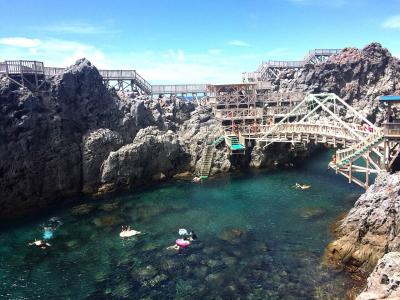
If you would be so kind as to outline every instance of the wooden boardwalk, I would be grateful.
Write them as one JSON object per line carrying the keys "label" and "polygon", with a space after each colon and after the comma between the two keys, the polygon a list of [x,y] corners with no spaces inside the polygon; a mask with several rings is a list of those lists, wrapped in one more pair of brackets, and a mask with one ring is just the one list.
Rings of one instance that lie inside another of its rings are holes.
{"label": "wooden boardwalk", "polygon": [[324,61],[329,57],[336,54],[340,53],[343,49],[315,49],[309,51],[305,56],[303,60],[297,61],[283,61],[273,60],[263,61],[255,72],[243,72],[242,77],[244,82],[255,82],[274,79],[278,78],[280,73],[282,69],[299,69],[303,68],[308,64],[316,64],[320,63]]}

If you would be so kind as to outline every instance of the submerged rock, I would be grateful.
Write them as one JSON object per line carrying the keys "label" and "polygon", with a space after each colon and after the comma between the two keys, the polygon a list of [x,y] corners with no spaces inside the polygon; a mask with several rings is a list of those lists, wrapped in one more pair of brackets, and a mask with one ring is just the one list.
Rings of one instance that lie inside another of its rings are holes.
{"label": "submerged rock", "polygon": [[77,206],[76,206],[72,208],[71,212],[73,215],[77,215],[77,216],[81,215],[85,215],[90,213],[95,209],[95,205],[93,204],[82,204]]}
{"label": "submerged rock", "polygon": [[300,212],[300,216],[304,219],[313,219],[322,217],[326,212],[326,211],[324,208],[320,207],[304,207],[306,208],[302,208]]}

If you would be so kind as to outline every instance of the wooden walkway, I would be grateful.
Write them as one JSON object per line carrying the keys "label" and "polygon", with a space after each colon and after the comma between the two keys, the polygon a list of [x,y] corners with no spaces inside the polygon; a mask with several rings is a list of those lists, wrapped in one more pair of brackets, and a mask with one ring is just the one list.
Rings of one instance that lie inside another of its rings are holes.
{"label": "wooden walkway", "polygon": [[326,60],[330,56],[340,53],[343,49],[315,49],[309,51],[305,56],[303,60],[299,61],[281,61],[273,60],[263,61],[255,72],[243,72],[243,82],[255,82],[274,79],[278,78],[280,73],[282,69],[299,69],[303,68],[308,64],[317,64]]}

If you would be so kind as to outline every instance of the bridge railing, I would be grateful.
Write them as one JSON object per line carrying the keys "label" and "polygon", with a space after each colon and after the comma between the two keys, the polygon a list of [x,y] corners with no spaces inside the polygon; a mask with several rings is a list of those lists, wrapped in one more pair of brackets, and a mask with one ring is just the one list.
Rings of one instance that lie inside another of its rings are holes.
{"label": "bridge railing", "polygon": [[263,68],[267,67],[278,68],[300,68],[304,67],[304,61],[281,61],[270,60],[262,62]]}
{"label": "bridge railing", "polygon": [[65,70],[65,68],[55,67],[44,67],[44,70],[45,76],[49,77],[57,75],[63,73]]}
{"label": "bridge railing", "polygon": [[198,93],[206,93],[207,91],[207,84],[186,84],[184,85],[152,85],[152,93],[155,94],[179,94]]}
{"label": "bridge railing", "polygon": [[342,124],[335,122],[317,122],[313,123],[307,122],[295,122],[291,123],[278,123],[272,126],[269,132],[267,132],[268,136],[272,136],[278,134],[315,134],[328,137],[334,137],[348,140],[353,142],[359,139],[353,132],[358,131],[362,134],[368,134],[364,131],[359,130],[358,125],[354,124],[354,126],[349,125],[349,127],[352,127],[352,131],[342,126]]}
{"label": "bridge railing", "polygon": [[218,119],[228,120],[239,119],[246,119],[262,118],[263,114],[264,108],[260,107],[255,107],[257,108],[241,109],[219,109],[215,110],[215,117]]}
{"label": "bridge railing", "polygon": [[29,75],[29,74],[44,75],[44,66],[43,62],[35,61],[19,60],[15,60],[17,61],[5,61],[0,63],[0,73],[8,75],[18,75],[22,74]]}
{"label": "bridge railing", "polygon": [[386,122],[382,124],[383,131],[385,136],[392,137],[400,137],[400,122]]}
{"label": "bridge railing", "polygon": [[379,128],[380,129],[375,129],[375,131],[374,132],[369,134],[366,138],[361,141],[353,146],[347,149],[339,150],[336,153],[336,164],[339,164],[349,158],[355,155],[360,155],[366,152],[369,148],[372,145],[376,142],[381,138],[383,134],[383,130]]}

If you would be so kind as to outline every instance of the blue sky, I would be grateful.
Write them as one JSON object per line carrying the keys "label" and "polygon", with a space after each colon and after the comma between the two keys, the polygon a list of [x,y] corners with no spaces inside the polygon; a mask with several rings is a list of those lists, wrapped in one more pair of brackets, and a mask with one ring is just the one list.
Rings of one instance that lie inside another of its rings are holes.
{"label": "blue sky", "polygon": [[243,71],[254,71],[263,60],[301,60],[308,50],[316,48],[341,48],[349,46],[362,47],[373,41],[380,42],[395,55],[400,57],[400,0],[222,0],[184,1],[150,0],[84,1],[0,0],[0,12],[3,12],[0,30],[0,60],[17,59],[31,59],[44,61],[46,66],[66,66],[72,64],[77,58],[86,57],[100,68],[135,69],[152,83],[206,83],[239,82]]}

